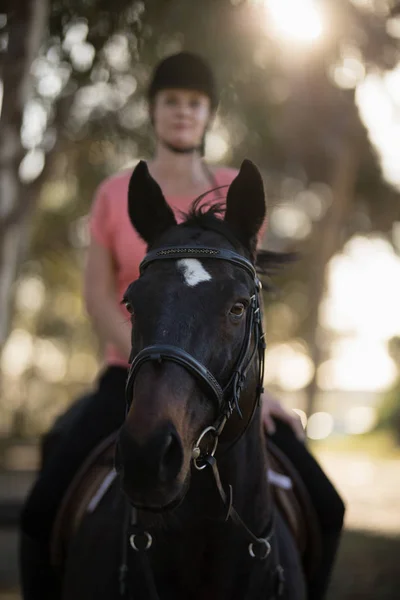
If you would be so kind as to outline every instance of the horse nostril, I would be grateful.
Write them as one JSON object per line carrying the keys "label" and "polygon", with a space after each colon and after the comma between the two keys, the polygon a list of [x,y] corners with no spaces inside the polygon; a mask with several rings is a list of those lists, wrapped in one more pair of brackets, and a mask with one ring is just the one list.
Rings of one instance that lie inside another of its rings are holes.
{"label": "horse nostril", "polygon": [[183,461],[183,452],[181,443],[175,431],[167,434],[161,453],[159,476],[160,480],[164,483],[174,479],[178,474],[181,468]]}

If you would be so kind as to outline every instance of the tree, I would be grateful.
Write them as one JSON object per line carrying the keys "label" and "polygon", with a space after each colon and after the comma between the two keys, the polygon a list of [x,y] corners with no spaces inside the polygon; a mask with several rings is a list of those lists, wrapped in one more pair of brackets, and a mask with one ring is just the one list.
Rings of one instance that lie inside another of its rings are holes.
{"label": "tree", "polygon": [[27,241],[27,223],[31,209],[25,195],[25,189],[19,175],[19,166],[25,153],[20,136],[25,105],[32,92],[32,81],[30,70],[32,63],[39,51],[44,35],[48,13],[48,0],[22,0],[11,7],[10,1],[7,16],[8,45],[6,50],[1,57],[1,75],[3,83],[3,100],[0,119],[0,187],[1,191],[0,214],[0,307],[0,352],[8,334],[12,304],[12,285],[17,275],[20,258]]}
{"label": "tree", "polygon": [[[206,0],[200,3],[181,0],[115,1],[111,7],[105,0],[51,2],[48,33],[32,72],[34,86],[32,98],[45,117],[38,141],[33,140],[27,150],[40,150],[45,156],[45,166],[39,177],[23,186],[24,198],[43,199],[29,223],[34,227],[29,263],[24,265],[24,276],[39,274],[46,287],[46,298],[33,323],[16,310],[15,325],[32,328],[33,339],[52,340],[68,346],[68,357],[88,351],[84,318],[80,319],[78,329],[58,307],[61,297],[70,297],[79,308],[79,273],[84,236],[80,233],[95,186],[102,178],[136,156],[147,157],[151,151],[144,97],[150,69],[161,57],[182,47],[199,52],[209,58],[218,76],[222,95],[217,124],[229,142],[225,161],[238,166],[245,156],[254,160],[265,173],[271,223],[269,241],[278,248],[289,248],[290,237],[275,227],[274,215],[284,202],[305,214],[310,224],[308,234],[294,243],[303,253],[304,261],[289,273],[306,292],[306,309],[287,335],[305,338],[316,367],[324,357],[325,348],[320,345],[318,310],[324,292],[326,265],[347,239],[357,231],[387,231],[399,208],[397,191],[383,183],[373,150],[355,104],[354,87],[341,88],[334,73],[342,68],[348,52],[354,52],[362,70],[391,68],[398,59],[397,42],[386,33],[388,14],[366,13],[349,2],[324,1],[330,12],[331,34],[320,48],[296,54],[283,49],[269,36],[264,17],[256,13],[261,3]],[[77,376],[44,384],[38,396],[46,407],[55,401],[53,397],[78,394]],[[310,216],[302,199],[308,193],[319,194],[322,208],[318,215]],[[41,378],[33,366],[26,377],[29,382]],[[317,387],[315,379],[309,389],[311,400]],[[56,203],[57,192],[63,197]]]}
{"label": "tree", "polygon": [[[13,287],[22,258],[29,243],[32,216],[40,194],[41,187],[51,170],[53,160],[65,140],[66,128],[75,99],[76,92],[90,81],[91,68],[96,52],[100,51],[115,32],[122,29],[122,22],[128,27],[133,38],[140,27],[140,18],[144,8],[144,1],[117,0],[112,6],[101,0],[84,3],[77,1],[62,2],[45,0],[22,0],[15,3],[9,0],[5,15],[6,19],[3,29],[3,40],[9,39],[5,49],[0,55],[0,71],[3,84],[3,100],[0,119],[0,297],[0,354],[9,333],[13,302]],[[89,54],[89,64],[83,64],[68,51],[67,36],[80,26],[90,33],[85,49]],[[33,103],[43,122],[42,130],[35,132],[34,141],[23,140],[21,131],[29,106]],[[40,163],[34,177],[21,174],[24,159],[33,157]],[[58,68],[58,81],[44,83],[45,77],[54,74]],[[54,67],[52,74],[50,67],[44,75],[45,63]],[[32,73],[31,68],[35,60],[37,64],[36,73]]]}

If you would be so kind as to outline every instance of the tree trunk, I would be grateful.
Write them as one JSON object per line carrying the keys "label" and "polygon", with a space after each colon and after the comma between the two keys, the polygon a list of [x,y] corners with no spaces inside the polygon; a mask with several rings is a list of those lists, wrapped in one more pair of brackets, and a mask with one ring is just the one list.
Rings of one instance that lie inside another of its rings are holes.
{"label": "tree trunk", "polygon": [[317,370],[322,361],[322,351],[319,336],[319,310],[326,288],[326,268],[331,258],[342,246],[343,241],[342,237],[345,224],[350,213],[353,200],[360,158],[359,140],[355,135],[353,138],[344,140],[333,169],[332,180],[332,189],[333,195],[332,204],[320,225],[314,242],[315,246],[311,263],[313,267],[309,284],[309,297],[310,307],[307,328],[309,332],[308,343],[311,357],[315,366],[315,370],[313,378],[306,390],[306,412],[309,417],[314,410],[315,398],[318,390],[317,379]]}
{"label": "tree trunk", "polygon": [[40,48],[47,22],[48,8],[48,0],[18,0],[18,2],[9,3],[8,16],[8,46],[2,64],[3,92],[3,101],[0,119],[0,293],[0,354],[8,335],[11,317],[13,293],[12,287],[16,277],[26,239],[28,204],[24,186],[20,180],[18,172],[20,163],[24,155],[20,134],[24,108],[31,91],[30,67]]}

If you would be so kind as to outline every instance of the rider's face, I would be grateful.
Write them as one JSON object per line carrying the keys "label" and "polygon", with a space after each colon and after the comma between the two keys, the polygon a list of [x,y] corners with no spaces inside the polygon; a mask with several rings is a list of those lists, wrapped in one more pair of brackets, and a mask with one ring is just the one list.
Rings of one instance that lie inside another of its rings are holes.
{"label": "rider's face", "polygon": [[206,95],[200,92],[192,90],[176,89],[166,89],[157,93],[153,106],[152,116],[157,139],[164,141],[171,145],[182,149],[200,146],[211,115],[210,100]]}

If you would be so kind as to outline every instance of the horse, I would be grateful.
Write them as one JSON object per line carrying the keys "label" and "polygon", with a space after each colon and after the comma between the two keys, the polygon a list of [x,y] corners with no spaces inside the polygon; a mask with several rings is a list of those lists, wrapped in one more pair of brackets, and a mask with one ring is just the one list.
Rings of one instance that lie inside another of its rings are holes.
{"label": "horse", "polygon": [[64,570],[63,599],[131,600],[305,600],[306,586],[300,555],[292,534],[276,506],[267,476],[268,456],[260,414],[265,345],[262,315],[262,293],[257,268],[269,274],[286,260],[276,253],[256,250],[258,236],[267,212],[262,177],[254,164],[246,159],[227,193],[225,206],[196,201],[182,223],[178,224],[157,183],[152,179],[144,162],[140,162],[131,175],[128,196],[130,222],[149,248],[140,268],[140,277],[127,288],[123,301],[132,316],[132,350],[126,390],[127,414],[117,438],[115,460],[116,476],[93,513],[87,514],[70,542]]}

